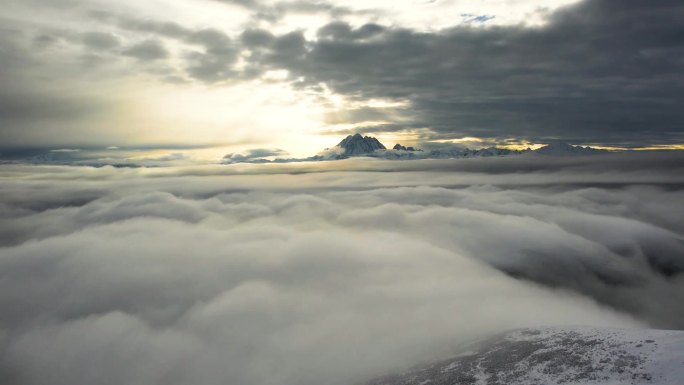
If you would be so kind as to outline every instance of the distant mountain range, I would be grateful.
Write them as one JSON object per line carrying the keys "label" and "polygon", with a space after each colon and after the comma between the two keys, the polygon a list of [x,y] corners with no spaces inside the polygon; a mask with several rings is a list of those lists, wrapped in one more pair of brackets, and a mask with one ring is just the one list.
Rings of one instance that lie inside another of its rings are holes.
{"label": "distant mountain range", "polygon": [[479,157],[496,157],[529,154],[533,154],[549,156],[569,156],[607,153],[609,151],[588,147],[576,146],[563,142],[552,143],[538,149],[513,150],[504,148],[492,147],[477,149],[471,149],[455,145],[445,145],[437,149],[424,150],[399,144],[389,149],[375,137],[361,135],[357,133],[346,137],[334,147],[325,149],[317,155],[306,158],[277,158],[273,160],[268,157],[255,157],[230,154],[224,158],[224,163],[287,163],[313,161],[339,160],[357,157],[370,157],[390,160],[470,158]]}
{"label": "distant mountain range", "polygon": [[[277,149],[255,149],[242,153],[232,153],[225,156],[221,162],[225,164],[236,163],[285,163],[336,160],[358,157],[368,157],[391,160],[468,158],[483,157],[497,157],[528,154],[551,156],[571,156],[607,153],[608,151],[589,147],[576,146],[566,143],[558,142],[552,143],[538,149],[513,150],[504,148],[492,147],[477,149],[471,149],[462,146],[445,144],[431,144],[431,148],[423,149],[396,144],[390,149],[374,137],[361,135],[357,133],[346,137],[335,146],[322,151],[317,155],[305,158],[282,158],[287,152]],[[114,157],[108,153],[90,153],[86,151],[64,149],[35,154],[23,159],[0,160],[0,163],[21,163],[88,166],[101,167],[107,165],[117,167],[160,167],[166,165],[171,161],[178,163],[184,161],[184,155],[179,153],[157,158],[136,158]]]}
{"label": "distant mountain range", "polygon": [[574,146],[567,143],[559,142],[555,142],[557,143],[552,143],[533,151],[533,152],[544,155],[574,155],[591,154],[604,153],[608,150],[597,149],[590,147]]}
{"label": "distant mountain range", "polygon": [[[518,155],[529,153],[560,156],[594,154],[604,153],[608,151],[588,147],[576,146],[560,142],[549,144],[536,150],[515,150],[493,147],[478,149],[471,149],[455,146],[447,148],[425,151],[397,144],[391,149],[387,149],[377,138],[358,134],[346,136],[334,149],[327,149],[327,159],[343,159],[351,157],[361,156],[388,159],[437,159],[483,157]],[[311,158],[315,160],[326,160],[326,154]]]}

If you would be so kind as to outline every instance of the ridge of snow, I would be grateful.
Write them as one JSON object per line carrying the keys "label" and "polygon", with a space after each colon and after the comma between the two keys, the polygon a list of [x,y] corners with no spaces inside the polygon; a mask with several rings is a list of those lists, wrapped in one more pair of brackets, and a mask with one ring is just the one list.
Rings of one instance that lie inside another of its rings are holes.
{"label": "ridge of snow", "polygon": [[412,370],[403,374],[387,376],[367,383],[367,385],[417,385],[428,382],[433,383],[463,384],[484,383],[491,385],[528,385],[535,384],[598,385],[631,384],[681,385],[684,378],[684,331],[597,328],[587,327],[546,327],[531,329],[521,329],[502,334],[471,346],[469,351],[450,359]]}

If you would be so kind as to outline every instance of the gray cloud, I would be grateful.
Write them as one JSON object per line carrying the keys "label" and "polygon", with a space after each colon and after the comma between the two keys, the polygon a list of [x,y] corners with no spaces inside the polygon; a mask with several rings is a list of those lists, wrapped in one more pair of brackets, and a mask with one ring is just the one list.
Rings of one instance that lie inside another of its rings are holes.
{"label": "gray cloud", "polygon": [[355,11],[343,6],[338,6],[329,2],[323,1],[297,0],[295,1],[285,1],[277,2],[271,6],[261,6],[256,13],[257,18],[273,22],[277,21],[289,14],[326,14],[334,18],[352,14],[358,14],[375,13],[378,11]]}
{"label": "gray cloud", "polygon": [[113,35],[108,33],[96,32],[89,32],[84,34],[83,35],[83,42],[88,48],[98,50],[109,50],[117,47],[120,45],[120,41],[117,37]]}
{"label": "gray cloud", "polygon": [[[14,50],[0,60],[0,132],[3,149],[35,143],[40,146],[45,143],[59,143],[68,147],[74,140],[74,133],[83,122],[106,116],[109,106],[100,95],[65,94],[62,88],[51,87],[39,78],[28,76],[19,69],[32,70],[36,68],[35,62],[23,56],[24,47],[18,46],[13,46]],[[63,124],[68,125],[67,129],[63,130],[61,138],[54,138],[49,134],[55,127]]]}
{"label": "gray cloud", "polygon": [[47,48],[52,46],[56,44],[60,41],[60,39],[54,36],[53,36],[42,34],[43,35],[36,36],[33,40],[34,45],[38,47],[39,48]]}
{"label": "gray cloud", "polygon": [[152,33],[160,37],[176,39],[187,44],[201,47],[203,51],[189,51],[184,55],[186,72],[191,78],[209,83],[228,79],[234,77],[238,77],[236,72],[231,69],[236,61],[239,51],[232,42],[231,38],[225,33],[216,29],[201,29],[195,30],[186,28],[176,23],[170,22],[163,22],[126,17],[119,20],[119,26],[125,30]]}
{"label": "gray cloud", "polygon": [[228,4],[237,5],[245,7],[251,7],[260,4],[260,1],[256,0],[213,0],[215,1],[224,3]]}
{"label": "gray cloud", "polygon": [[142,61],[151,61],[168,58],[169,53],[162,42],[158,40],[149,39],[134,45],[122,51],[122,55],[133,57]]}
{"label": "gray cloud", "polygon": [[187,55],[189,63],[187,69],[188,73],[194,78],[205,81],[214,81],[223,80],[235,76],[232,66],[235,62],[237,58],[238,50],[234,48],[229,37],[224,33],[220,31],[207,29],[194,32],[185,37],[187,42],[200,45],[205,48],[205,52],[194,52]]}
{"label": "gray cloud", "polygon": [[289,14],[326,14],[332,17],[338,17],[353,14],[378,14],[377,10],[354,11],[346,7],[336,5],[332,2],[317,0],[307,0],[279,1],[269,4],[256,0],[213,0],[223,3],[240,6],[252,11],[255,19],[271,22],[277,22]]}
{"label": "gray cloud", "polygon": [[379,24],[366,24],[357,29],[353,29],[350,25],[344,22],[332,22],[318,30],[318,38],[329,39],[334,41],[345,40],[359,40],[372,37],[382,33],[387,29]]}
{"label": "gray cloud", "polygon": [[151,32],[168,37],[177,38],[182,38],[190,35],[192,31],[174,22],[164,22],[140,19],[132,17],[124,17],[118,19],[118,26],[125,30],[143,32]]}
{"label": "gray cloud", "polygon": [[[680,57],[683,47],[678,37],[682,23],[680,3],[669,1],[654,6],[638,1],[617,4],[603,0],[592,0],[562,9],[550,15],[548,24],[542,28],[510,27],[476,28],[462,27],[427,33],[398,28],[388,30],[370,25],[354,30],[345,23],[335,22],[318,31],[325,39],[308,43],[308,52],[274,48],[272,55],[263,55],[260,64],[266,68],[288,68],[294,77],[302,79],[301,86],[314,88],[323,82],[334,91],[361,100],[380,98],[411,100],[414,119],[398,128],[430,127],[438,136],[516,137],[538,141],[558,137],[580,142],[592,142],[626,146],[681,141],[681,87],[678,78],[682,68]],[[373,40],[362,40],[364,28],[372,32]]]}

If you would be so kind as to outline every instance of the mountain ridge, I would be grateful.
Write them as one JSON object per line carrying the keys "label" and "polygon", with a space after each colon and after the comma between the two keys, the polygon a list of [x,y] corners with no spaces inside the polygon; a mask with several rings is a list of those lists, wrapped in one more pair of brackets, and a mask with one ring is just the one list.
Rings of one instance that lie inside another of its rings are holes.
{"label": "mountain ridge", "polygon": [[641,384],[679,385],[684,377],[684,331],[670,331],[650,329],[627,329],[580,327],[544,327],[513,330],[460,348],[461,353],[451,358],[414,368],[402,373],[380,377],[364,385],[414,385],[441,384],[460,385],[481,383],[490,385],[567,384],[605,385],[624,384],[636,385]]}
{"label": "mountain ridge", "polygon": [[335,147],[341,151],[335,152],[337,159],[360,156],[375,157],[387,159],[412,159],[416,158],[431,159],[482,157],[517,155],[528,153],[558,156],[581,155],[606,153],[609,151],[588,147],[577,146],[564,142],[552,142],[538,149],[513,150],[494,146],[480,149],[470,149],[466,147],[456,147],[449,149],[438,149],[427,151],[404,146],[398,143],[389,150],[377,138],[356,133],[345,138]]}
{"label": "mountain ridge", "polygon": [[494,147],[471,149],[454,145],[430,150],[425,150],[397,143],[392,148],[388,148],[376,138],[371,136],[365,136],[357,133],[346,137],[335,146],[322,151],[317,155],[306,158],[280,158],[272,159],[265,157],[252,157],[240,154],[230,154],[224,157],[224,163],[285,163],[315,161],[340,160],[356,157],[367,157],[391,160],[475,158],[480,157],[497,157],[528,154],[548,156],[576,156],[608,153],[607,150],[572,145],[564,142],[553,142],[535,150],[529,148],[522,150]]}

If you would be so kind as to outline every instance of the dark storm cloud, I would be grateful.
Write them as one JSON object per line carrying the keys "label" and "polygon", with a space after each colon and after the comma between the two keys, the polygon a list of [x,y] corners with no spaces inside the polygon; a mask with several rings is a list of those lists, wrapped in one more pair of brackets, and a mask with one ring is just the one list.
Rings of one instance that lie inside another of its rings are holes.
{"label": "dark storm cloud", "polygon": [[[639,1],[617,2],[606,0],[590,0],[557,11],[549,16],[547,25],[539,28],[520,26],[481,28],[460,27],[434,32],[418,32],[398,27],[390,29],[369,25],[354,29],[345,23],[335,22],[319,30],[320,40],[299,43],[295,49],[273,48],[272,55],[263,55],[259,64],[265,68],[288,68],[294,78],[301,77],[301,87],[315,87],[323,82],[334,91],[361,100],[372,98],[409,99],[412,103],[413,123],[406,126],[429,127],[438,135],[461,136],[514,137],[540,141],[556,137],[574,141],[629,145],[676,142],[684,140],[681,124],[682,119],[684,88],[681,82],[684,26],[684,6],[674,0],[655,4]],[[306,44],[306,53],[300,50]]]}
{"label": "dark storm cloud", "polygon": [[154,383],[197,384],[350,384],[395,369],[449,354],[457,344],[488,333],[524,326],[570,324],[625,326],[681,327],[684,316],[684,260],[681,156],[669,154],[626,154],[618,157],[554,158],[536,162],[504,158],[415,162],[388,162],[357,159],[326,164],[280,165],[234,165],[149,169],[130,169],[4,165],[0,171],[0,214],[7,220],[0,222],[0,306],[0,379],[19,385],[91,383],[105,376],[110,384]]}

